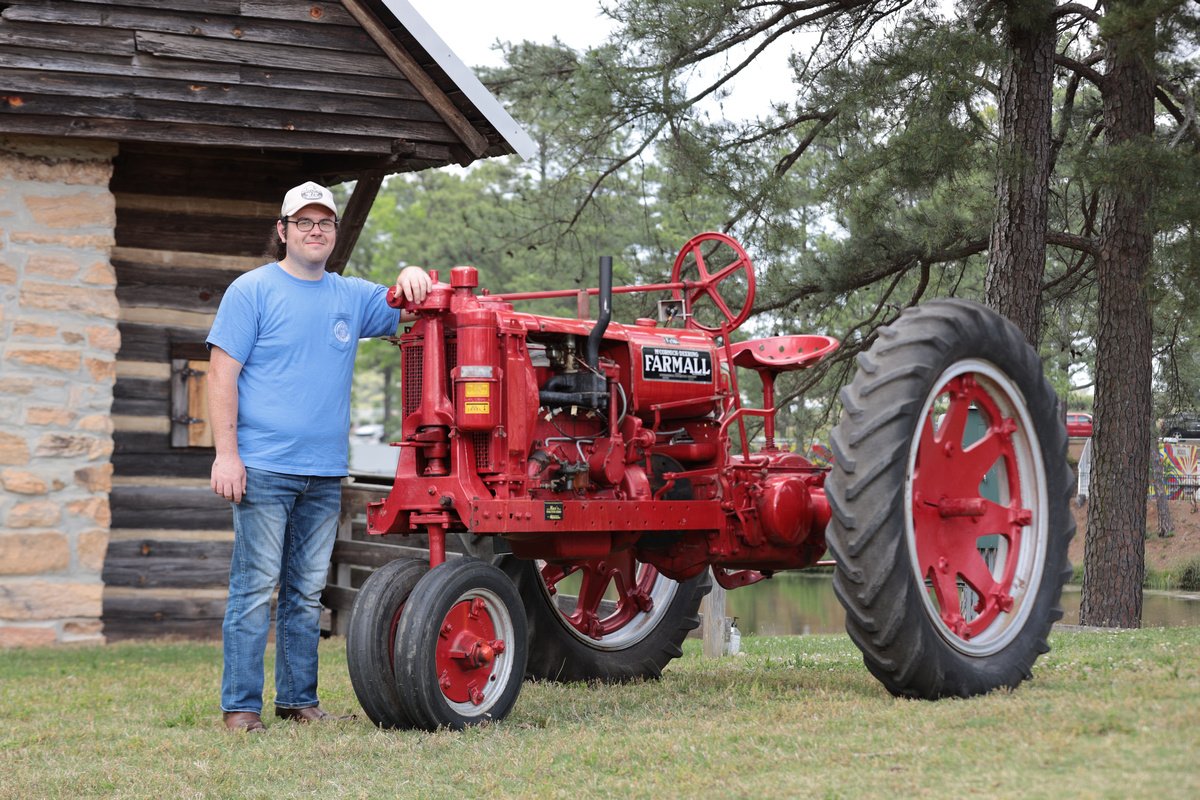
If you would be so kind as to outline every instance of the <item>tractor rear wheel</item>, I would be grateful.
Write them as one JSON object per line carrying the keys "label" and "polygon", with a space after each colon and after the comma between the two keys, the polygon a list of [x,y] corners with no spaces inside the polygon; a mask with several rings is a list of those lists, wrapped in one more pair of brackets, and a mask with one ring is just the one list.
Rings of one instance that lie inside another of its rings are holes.
{"label": "tractor rear wheel", "polygon": [[961,300],[939,300],[905,312],[893,325],[880,330],[877,341],[860,359],[856,379],[842,391],[843,417],[831,436],[835,464],[825,486],[833,514],[826,538],[837,563],[834,590],[847,612],[846,629],[862,651],[867,668],[895,695],[932,699],[945,696],[969,696],[1016,685],[1030,677],[1035,658],[1048,650],[1047,634],[1059,617],[1062,585],[1071,573],[1066,550],[1076,527],[1069,510],[1071,479],[1065,456],[1067,440],[1053,390],[1043,376],[1040,359],[1014,325],[981,305]]}
{"label": "tractor rear wheel", "polygon": [[416,583],[429,570],[426,562],[414,559],[397,559],[374,571],[361,586],[353,604],[346,640],[348,669],[355,694],[368,717],[377,726],[387,728],[409,727],[411,722],[402,711],[395,685],[392,661],[396,630],[407,599]]}
{"label": "tractor rear wheel", "polygon": [[527,675],[538,680],[615,682],[659,678],[665,665],[682,654],[681,643],[699,624],[698,610],[703,597],[712,588],[708,571],[681,583],[661,575],[653,566],[635,561],[632,551],[621,551],[604,558],[567,565],[507,558],[502,565],[519,590],[529,622],[530,641]]}
{"label": "tractor rear wheel", "polygon": [[414,726],[432,731],[442,727],[459,729],[505,718],[517,700],[524,677],[528,638],[525,616],[518,593],[506,574],[492,564],[470,557],[452,559],[428,571],[413,588],[396,631],[394,647],[394,673],[401,709]]}

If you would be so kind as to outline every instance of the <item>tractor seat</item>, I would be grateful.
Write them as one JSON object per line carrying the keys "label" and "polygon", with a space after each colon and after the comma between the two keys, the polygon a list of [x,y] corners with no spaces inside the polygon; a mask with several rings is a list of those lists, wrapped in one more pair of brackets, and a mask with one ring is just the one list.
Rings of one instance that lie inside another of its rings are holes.
{"label": "tractor seat", "polygon": [[825,335],[806,334],[780,336],[746,341],[732,345],[733,364],[753,370],[777,373],[805,368],[836,350],[840,344],[838,340]]}

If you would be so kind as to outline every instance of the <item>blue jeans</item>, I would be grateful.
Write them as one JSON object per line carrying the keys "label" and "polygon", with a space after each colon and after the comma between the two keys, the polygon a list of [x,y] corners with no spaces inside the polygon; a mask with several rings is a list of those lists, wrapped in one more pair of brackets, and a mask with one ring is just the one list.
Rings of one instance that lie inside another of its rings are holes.
{"label": "blue jeans", "polygon": [[221,709],[227,712],[240,711],[261,712],[263,703],[264,657],[270,625],[271,595],[277,583],[279,587],[276,623],[275,705],[286,708],[299,708],[317,705],[317,674],[321,608],[320,596],[326,582],[340,509],[341,478],[300,476],[247,468],[247,490],[240,504],[232,504],[235,536],[223,633],[224,668],[222,682]]}

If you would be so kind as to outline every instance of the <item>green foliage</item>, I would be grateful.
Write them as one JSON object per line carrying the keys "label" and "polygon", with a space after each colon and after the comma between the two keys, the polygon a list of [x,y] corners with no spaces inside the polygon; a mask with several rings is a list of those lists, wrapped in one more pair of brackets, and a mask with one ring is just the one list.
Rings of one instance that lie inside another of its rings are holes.
{"label": "green foliage", "polygon": [[1200,559],[1193,559],[1184,565],[1180,573],[1178,584],[1178,588],[1184,591],[1200,591]]}

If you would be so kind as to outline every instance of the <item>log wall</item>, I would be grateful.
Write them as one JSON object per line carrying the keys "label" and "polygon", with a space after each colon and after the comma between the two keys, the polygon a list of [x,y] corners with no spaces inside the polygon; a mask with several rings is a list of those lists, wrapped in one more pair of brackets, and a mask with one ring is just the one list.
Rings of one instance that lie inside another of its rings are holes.
{"label": "log wall", "polygon": [[[214,452],[211,447],[173,446],[172,430],[184,429],[183,443],[188,441],[186,424],[171,421],[180,411],[172,402],[172,383],[187,387],[178,372],[194,357],[207,355],[203,344],[225,289],[238,275],[269,260],[263,255],[282,193],[265,178],[278,163],[264,157],[247,158],[239,152],[204,151],[189,157],[166,145],[125,144],[115,162],[112,190],[116,200],[116,243],[111,258],[116,277],[121,346],[117,356],[112,412],[114,435],[111,538],[103,574],[105,631],[110,640],[168,635],[219,637],[233,537],[230,506],[211,492],[208,478]],[[224,180],[235,169],[258,184]]]}

